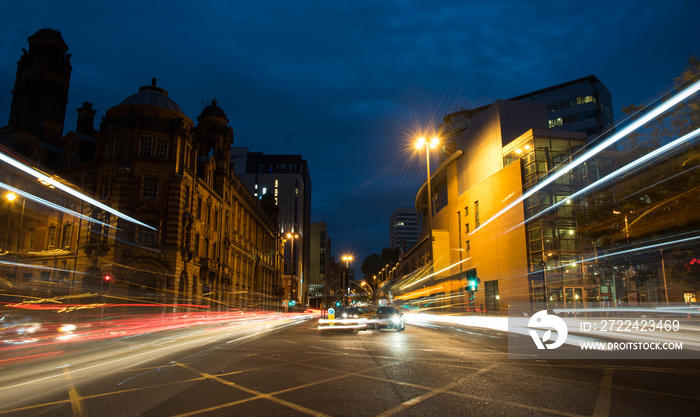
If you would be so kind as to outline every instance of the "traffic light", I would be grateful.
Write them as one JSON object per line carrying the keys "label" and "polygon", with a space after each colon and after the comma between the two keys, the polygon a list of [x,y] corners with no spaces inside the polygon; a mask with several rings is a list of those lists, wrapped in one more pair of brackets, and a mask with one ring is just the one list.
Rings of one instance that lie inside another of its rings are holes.
{"label": "traffic light", "polygon": [[476,292],[478,289],[478,284],[480,283],[480,279],[473,277],[475,278],[470,278],[467,283],[466,291],[471,292]]}
{"label": "traffic light", "polygon": [[341,302],[340,301],[336,301],[335,305],[337,306],[335,307],[339,307],[341,304]]}
{"label": "traffic light", "polygon": [[105,274],[103,277],[104,282],[108,283],[112,281],[113,280],[113,276],[109,274]]}

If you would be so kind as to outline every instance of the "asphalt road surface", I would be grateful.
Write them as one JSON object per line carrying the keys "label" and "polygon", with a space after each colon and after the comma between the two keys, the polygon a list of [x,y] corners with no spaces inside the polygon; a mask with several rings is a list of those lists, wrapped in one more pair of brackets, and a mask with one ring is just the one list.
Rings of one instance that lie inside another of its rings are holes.
{"label": "asphalt road surface", "polygon": [[70,357],[0,369],[0,415],[19,416],[410,416],[696,416],[700,414],[699,361],[533,361],[508,359],[506,333],[451,325],[407,325],[404,332],[385,330],[354,333],[318,334],[315,318],[270,327],[228,331],[224,329],[174,335],[153,335],[138,341],[112,341],[77,350]]}

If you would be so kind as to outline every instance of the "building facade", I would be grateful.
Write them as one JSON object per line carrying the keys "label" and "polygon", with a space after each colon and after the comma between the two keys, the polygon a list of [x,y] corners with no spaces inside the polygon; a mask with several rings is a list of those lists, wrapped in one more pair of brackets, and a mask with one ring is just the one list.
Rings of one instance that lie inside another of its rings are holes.
{"label": "building facade", "polygon": [[[107,111],[98,129],[93,129],[95,112],[89,102],[80,107],[76,130],[62,137],[58,161],[61,177],[94,198],[100,205],[75,202],[70,203],[75,212],[70,223],[51,215],[41,221],[47,224],[20,231],[18,258],[28,265],[16,272],[19,280],[51,280],[58,274],[70,274],[70,293],[99,294],[139,303],[155,303],[181,309],[200,307],[221,309],[236,308],[279,309],[282,301],[283,244],[277,224],[277,208],[273,200],[254,198],[233,172],[229,155],[234,136],[225,113],[214,101],[201,112],[195,124],[154,80]],[[31,268],[32,254],[39,250],[46,257],[45,251],[58,247],[69,252],[54,254],[52,259],[63,267],[55,270]],[[3,143],[10,148],[18,143],[12,135],[3,137]],[[29,153],[34,163],[41,163],[41,156]],[[113,277],[105,294],[105,275]],[[25,147],[17,147],[16,151],[24,154]],[[137,224],[128,218],[141,220]]]}
{"label": "building facade", "polygon": [[415,208],[398,207],[392,214],[389,221],[390,248],[401,248],[405,250],[412,247],[418,240],[420,230],[419,226],[418,215]]}
{"label": "building facade", "polygon": [[326,222],[315,222],[311,224],[310,243],[309,306],[313,308],[327,308],[326,290],[329,283],[331,240],[329,236]]}
{"label": "building facade", "polygon": [[515,97],[509,100],[514,100],[543,103],[547,105],[547,113],[548,127],[552,129],[581,132],[586,134],[589,142],[592,141],[602,133],[612,130],[614,126],[614,116],[611,92],[594,74],[586,77],[574,80]]}
{"label": "building facade", "polygon": [[247,148],[233,147],[230,154],[235,173],[254,196],[260,199],[268,198],[273,200],[279,209],[279,229],[285,241],[285,269],[284,274],[285,300],[301,306],[308,306],[309,302],[310,247],[311,219],[311,180],[307,162],[299,155],[267,155],[255,152],[249,152]]}
{"label": "building facade", "polygon": [[[406,253],[394,274],[381,288],[381,296],[418,308],[461,310],[499,311],[510,302],[535,302],[544,307],[572,306],[576,303],[614,299],[613,288],[595,277],[586,263],[594,249],[578,236],[576,215],[578,201],[567,200],[574,192],[610,170],[600,158],[566,173],[560,179],[520,202],[520,197],[546,177],[548,172],[565,170],[574,153],[588,142],[588,133],[550,129],[547,104],[528,101],[500,100],[488,106],[470,110],[462,110],[445,116],[441,128],[442,143],[439,166],[431,173],[431,197],[427,195],[427,183],[417,192],[416,205],[423,227],[419,243]],[[524,221],[562,200],[564,205],[533,220]],[[428,200],[432,206],[432,245],[427,232]]]}

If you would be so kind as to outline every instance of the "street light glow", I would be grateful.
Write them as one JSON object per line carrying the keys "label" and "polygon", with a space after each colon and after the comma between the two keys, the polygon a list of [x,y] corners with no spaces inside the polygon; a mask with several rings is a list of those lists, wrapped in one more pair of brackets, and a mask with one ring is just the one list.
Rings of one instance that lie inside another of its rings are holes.
{"label": "street light glow", "polygon": [[6,194],[6,198],[11,202],[13,202],[17,197],[17,195],[11,192],[10,192]]}

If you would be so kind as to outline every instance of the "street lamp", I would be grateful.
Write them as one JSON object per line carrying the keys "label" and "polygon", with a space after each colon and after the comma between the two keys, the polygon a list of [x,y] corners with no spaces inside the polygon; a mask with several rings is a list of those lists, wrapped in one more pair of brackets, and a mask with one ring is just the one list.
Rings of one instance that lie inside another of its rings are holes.
{"label": "street lamp", "polygon": [[[5,244],[5,250],[7,250],[8,243],[8,239],[10,227],[10,220],[12,208],[12,205],[15,199],[19,198],[15,193],[9,192],[6,194],[6,198],[10,201],[10,209],[8,213],[8,225]],[[20,252],[21,237],[23,220],[25,207],[26,199],[22,199],[22,208],[20,220],[19,224],[19,228],[17,240],[17,252]]]}
{"label": "street lamp", "polygon": [[290,256],[291,270],[291,275],[293,276],[295,271],[294,264],[295,264],[294,257],[294,249],[293,251],[294,245],[294,240],[298,238],[300,236],[297,234],[287,233],[286,236],[289,240],[291,240]]}
{"label": "street lamp", "polygon": [[294,240],[300,236],[295,233],[287,233],[286,235],[287,239],[291,240],[290,255],[290,261],[291,265],[290,272],[291,277],[290,280],[290,301],[292,298],[293,293],[292,288],[294,284],[295,269],[294,246]]}
{"label": "street lamp", "polygon": [[348,305],[348,301],[349,283],[348,284],[349,276],[349,261],[353,260],[353,257],[349,255],[343,255],[341,259],[346,262],[346,269],[344,272],[343,289],[344,295],[345,293],[344,305],[346,306]]}
{"label": "street lamp", "polygon": [[436,148],[439,143],[439,138],[436,136],[429,141],[423,137],[419,137],[416,143],[416,148],[420,150],[424,147],[426,151],[427,183],[428,226],[429,240],[429,260],[433,258],[433,247],[432,224],[433,209],[432,198],[431,184],[430,165],[429,161],[430,157],[430,149]]}

